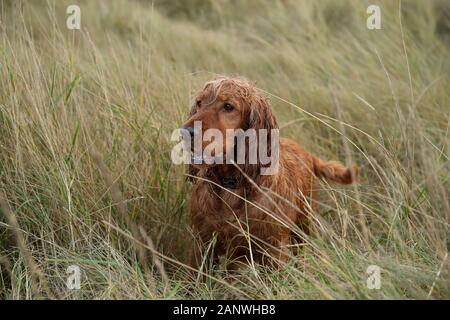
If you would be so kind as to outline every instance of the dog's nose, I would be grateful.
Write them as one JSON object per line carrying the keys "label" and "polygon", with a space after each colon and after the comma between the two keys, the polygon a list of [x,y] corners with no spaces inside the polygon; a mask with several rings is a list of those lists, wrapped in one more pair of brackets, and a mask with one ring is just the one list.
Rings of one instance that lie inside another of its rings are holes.
{"label": "dog's nose", "polygon": [[190,136],[193,138],[195,133],[194,128],[193,126],[183,126],[182,129],[187,130],[185,131],[189,132]]}

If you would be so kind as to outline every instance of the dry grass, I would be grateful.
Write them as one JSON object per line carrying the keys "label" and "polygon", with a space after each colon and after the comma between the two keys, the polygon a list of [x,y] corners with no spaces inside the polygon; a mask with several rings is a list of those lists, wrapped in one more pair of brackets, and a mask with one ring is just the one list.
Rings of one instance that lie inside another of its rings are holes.
{"label": "dry grass", "polygon": [[[450,297],[448,252],[449,242],[449,115],[450,105],[449,4],[444,1],[378,1],[382,9],[382,30],[369,31],[365,26],[369,1],[240,1],[234,7],[227,1],[80,1],[82,31],[67,31],[65,10],[70,1],[5,1],[1,2],[0,47],[0,192],[3,196],[0,218],[0,297],[7,299],[57,298],[106,299],[129,298],[220,298],[291,299],[295,298],[366,299],[383,298],[446,299]],[[238,74],[257,81],[258,87],[266,91],[281,125],[281,135],[291,137],[322,158],[356,162],[363,167],[360,182],[352,188],[322,184],[320,211],[314,220],[316,232],[309,236],[300,257],[293,257],[285,269],[277,273],[250,265],[231,277],[219,269],[206,271],[210,276],[205,283],[189,278],[184,263],[191,241],[186,215],[187,190],[184,168],[170,163],[171,133],[185,119],[192,94],[206,81],[218,74]],[[66,288],[66,268],[74,263],[82,268],[81,290],[71,291]],[[366,268],[376,264],[382,269],[381,290],[368,290]]]}

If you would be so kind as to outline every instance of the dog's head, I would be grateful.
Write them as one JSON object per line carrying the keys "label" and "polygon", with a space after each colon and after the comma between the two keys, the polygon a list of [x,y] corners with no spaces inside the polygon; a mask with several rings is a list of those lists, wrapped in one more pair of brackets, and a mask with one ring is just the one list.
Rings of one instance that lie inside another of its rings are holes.
{"label": "dog's head", "polygon": [[[201,91],[196,96],[190,114],[190,118],[184,123],[183,128],[189,132],[192,139],[192,151],[201,151],[203,155],[206,151],[214,157],[221,156],[224,160],[235,154],[236,141],[235,136],[226,133],[229,131],[255,129],[259,140],[259,129],[267,129],[267,135],[263,138],[268,140],[267,146],[270,150],[271,130],[279,128],[266,98],[251,82],[238,78],[221,77],[206,83]],[[260,164],[251,164],[247,162],[240,165],[243,171],[251,178],[255,180],[259,175]],[[214,166],[218,163],[207,163],[203,161],[197,166]],[[197,144],[202,147],[195,150],[194,143],[197,138],[202,140]],[[249,143],[256,143],[256,141],[247,141],[247,148]],[[213,131],[207,129],[216,129],[217,136]],[[218,139],[219,132],[223,139]],[[246,155],[247,159],[249,155],[247,151]]]}

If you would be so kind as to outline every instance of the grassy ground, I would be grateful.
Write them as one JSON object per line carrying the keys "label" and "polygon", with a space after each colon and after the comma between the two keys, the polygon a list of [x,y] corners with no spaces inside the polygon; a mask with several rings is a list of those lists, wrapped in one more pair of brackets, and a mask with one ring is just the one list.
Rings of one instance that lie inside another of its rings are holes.
{"label": "grassy ground", "polygon": [[[74,1],[1,1],[0,79],[0,298],[8,299],[55,298],[107,299],[143,298],[366,299],[446,299],[450,298],[448,251],[450,241],[449,215],[450,5],[447,1],[361,1],[357,0],[291,1],[192,1],[75,1],[81,8],[81,30],[66,29],[66,7]],[[322,158],[359,163],[363,172],[358,185],[349,187],[321,184],[321,206],[314,222],[316,231],[306,240],[301,256],[294,256],[283,270],[276,272],[251,266],[230,277],[220,270],[206,270],[212,277],[203,283],[189,277],[183,264],[191,244],[186,209],[189,187],[184,168],[170,163],[171,133],[186,118],[191,98],[201,84],[219,74],[238,74],[255,81],[268,94],[281,126],[281,135],[291,137]],[[367,5],[376,4],[381,6],[382,30],[366,29]],[[81,290],[69,290],[66,286],[67,266],[78,265],[81,270]],[[373,291],[366,286],[368,265],[381,267],[381,288]]]}

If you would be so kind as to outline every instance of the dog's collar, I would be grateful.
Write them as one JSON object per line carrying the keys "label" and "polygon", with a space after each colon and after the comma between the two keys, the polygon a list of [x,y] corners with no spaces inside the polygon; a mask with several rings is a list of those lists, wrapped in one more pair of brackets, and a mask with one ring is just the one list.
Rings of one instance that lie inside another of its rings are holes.
{"label": "dog's collar", "polygon": [[219,177],[219,180],[222,187],[229,189],[238,189],[238,179],[234,177],[235,178],[225,177]]}

